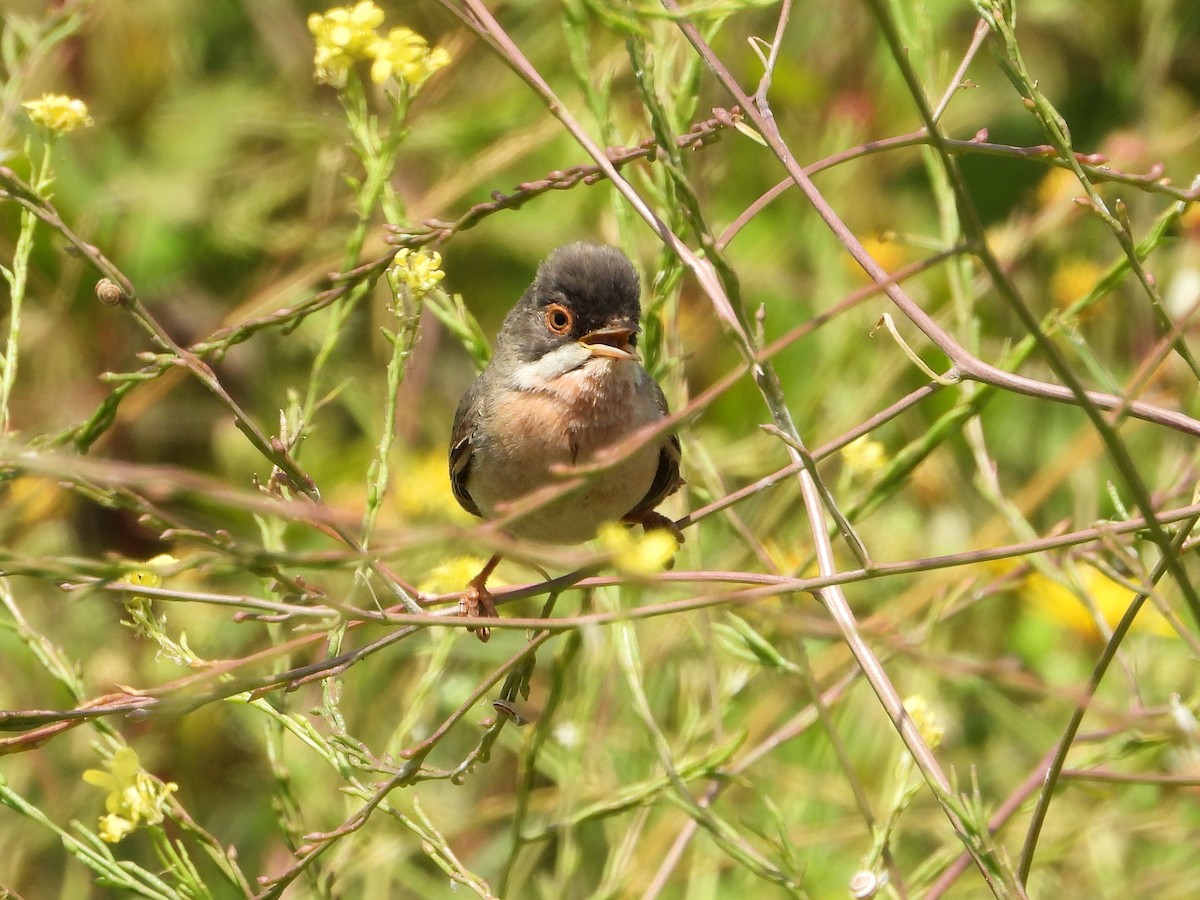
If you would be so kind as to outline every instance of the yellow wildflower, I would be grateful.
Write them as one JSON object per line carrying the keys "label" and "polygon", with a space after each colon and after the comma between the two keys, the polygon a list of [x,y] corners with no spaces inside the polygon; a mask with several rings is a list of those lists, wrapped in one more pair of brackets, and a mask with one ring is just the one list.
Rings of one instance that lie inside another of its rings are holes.
{"label": "yellow wildflower", "polygon": [[317,81],[340,88],[345,86],[348,72],[356,62],[370,58],[372,47],[379,39],[374,29],[384,22],[384,12],[371,0],[363,0],[352,7],[338,7],[330,9],[323,14],[309,15],[307,25],[315,40],[316,49],[314,62]]}
{"label": "yellow wildflower", "polygon": [[64,95],[46,94],[38,100],[25,102],[22,104],[33,122],[57,133],[67,133],[79,127],[92,125],[93,121],[89,114],[86,104],[81,100]]}
{"label": "yellow wildflower", "polygon": [[883,444],[872,440],[866,435],[862,435],[841,449],[841,454],[848,477],[858,480],[866,480],[880,473],[887,464],[887,455]]}
{"label": "yellow wildflower", "polygon": [[1075,197],[1083,193],[1082,187],[1071,169],[1054,167],[1050,170],[1039,184],[1036,190],[1036,201],[1038,206],[1045,208],[1063,206],[1072,202]]}
{"label": "yellow wildflower", "polygon": [[[784,547],[775,537],[765,537],[762,542],[765,553],[777,569],[781,572],[793,573],[798,571],[805,563],[811,555],[808,547],[793,541],[788,541]],[[810,569],[811,574],[816,572],[815,567]]]}
{"label": "yellow wildflower", "polygon": [[415,90],[436,71],[446,66],[450,60],[449,54],[442,48],[430,49],[425,38],[408,28],[401,27],[389,30],[387,37],[378,39],[370,49],[370,54],[374,59],[371,69],[372,80],[378,84],[393,76]]}
{"label": "yellow wildflower", "polygon": [[[944,727],[926,698],[920,694],[907,697],[903,701],[904,708],[929,748],[936,749],[942,742],[945,732]],[[908,749],[900,750],[894,771],[897,792],[892,802],[896,810],[902,810],[906,808],[919,788],[919,781],[911,778],[915,762]]]}
{"label": "yellow wildflower", "polygon": [[1096,285],[1104,273],[1104,269],[1092,261],[1081,259],[1069,259],[1063,261],[1052,274],[1050,285],[1050,296],[1055,305],[1065,308],[1087,295]]}
{"label": "yellow wildflower", "polygon": [[446,453],[441,449],[404,455],[401,459],[401,468],[404,476],[388,494],[392,505],[404,522],[453,522],[464,523],[478,521],[458,504],[450,484],[450,474],[446,468]]}
{"label": "yellow wildflower", "polygon": [[416,250],[415,252],[403,247],[396,254],[388,271],[389,283],[397,290],[404,287],[415,300],[435,289],[444,277],[445,273],[441,268],[443,257],[435,251]]}
{"label": "yellow wildflower", "polygon": [[[922,790],[923,778],[915,777],[917,768],[915,759],[907,748],[901,748],[892,770],[892,793],[884,820],[894,824],[913,799]],[[926,699],[920,695],[911,695],[903,700],[903,707],[915,726],[920,736],[931,750],[939,746],[944,736],[944,728]],[[874,887],[875,868],[856,873],[852,885],[862,882],[863,891],[854,890],[854,897],[870,897],[876,894]],[[875,852],[864,861],[868,866],[875,867],[878,862],[878,849],[881,845],[877,844]]]}
{"label": "yellow wildflower", "polygon": [[117,843],[135,830],[136,826],[128,820],[114,814],[109,814],[100,817],[98,830],[100,838],[108,843]]}
{"label": "yellow wildflower", "polygon": [[[432,569],[418,586],[418,590],[426,594],[443,594],[461,591],[467,583],[479,573],[486,563],[485,559],[475,556],[463,555],[449,559]],[[489,580],[491,587],[501,587],[508,584],[505,580],[493,575]]]}
{"label": "yellow wildflower", "polygon": [[945,729],[932,707],[924,696],[917,694],[905,698],[903,702],[904,708],[915,724],[919,733],[931,749],[938,748],[944,737]]}
{"label": "yellow wildflower", "polygon": [[159,587],[162,583],[162,579],[160,574],[150,569],[142,569],[129,572],[120,578],[118,583],[140,586]]}
{"label": "yellow wildflower", "polygon": [[[143,563],[142,567],[130,570],[119,579],[117,583],[156,588],[162,586],[162,578],[161,571],[177,564],[178,560],[169,554],[160,554]],[[148,597],[131,594],[127,594],[125,601],[127,607],[136,607],[148,613],[151,601]]]}
{"label": "yellow wildflower", "polygon": [[144,562],[141,568],[131,570],[119,579],[120,583],[142,586],[159,587],[162,583],[162,570],[178,565],[178,560],[170,554],[159,554]]}
{"label": "yellow wildflower", "polygon": [[398,467],[404,474],[403,478],[399,478],[389,492],[389,500],[394,511],[406,522],[430,521],[468,523],[476,520],[455,501],[447,468],[444,450],[439,449],[434,451],[404,454]]}
{"label": "yellow wildflower", "polygon": [[[1039,572],[1032,572],[1025,579],[1020,589],[1021,596],[1032,604],[1034,611],[1042,617],[1058,623],[1087,636],[1098,636],[1097,628],[1091,613],[1068,587]],[[1087,563],[1079,563],[1074,568],[1080,587],[1090,597],[1109,628],[1115,627],[1125,613],[1136,594],[1133,589],[1114,580],[1099,569]],[[1134,630],[1166,636],[1174,635],[1174,630],[1157,609],[1148,603],[1142,607],[1134,624]]]}
{"label": "yellow wildflower", "polygon": [[610,554],[613,565],[623,573],[635,576],[647,576],[663,571],[673,559],[679,545],[670,533],[661,529],[655,529],[638,536],[634,531],[619,523],[611,522],[600,526],[597,536],[604,549]]}
{"label": "yellow wildflower", "polygon": [[[882,269],[888,272],[892,272],[901,267],[907,262],[909,253],[905,246],[895,240],[889,234],[879,234],[874,236],[867,237],[862,240],[863,247]],[[853,277],[860,280],[870,280],[862,269],[849,255],[843,255],[842,260],[843,264]]]}
{"label": "yellow wildflower", "polygon": [[66,520],[66,509],[71,497],[63,489],[60,483],[48,478],[27,475],[17,477],[5,482],[6,496],[4,501],[6,512],[24,529]]}
{"label": "yellow wildflower", "polygon": [[1180,217],[1180,226],[1182,231],[1193,238],[1200,236],[1200,203],[1193,202],[1188,205]]}
{"label": "yellow wildflower", "polygon": [[132,748],[122,746],[106,764],[108,771],[89,769],[83,773],[83,781],[109,791],[106,801],[107,814],[99,819],[99,832],[102,839],[110,843],[116,843],[141,825],[157,825],[162,823],[170,794],[179,788],[175,783],[165,783],[143,770],[138,756]]}

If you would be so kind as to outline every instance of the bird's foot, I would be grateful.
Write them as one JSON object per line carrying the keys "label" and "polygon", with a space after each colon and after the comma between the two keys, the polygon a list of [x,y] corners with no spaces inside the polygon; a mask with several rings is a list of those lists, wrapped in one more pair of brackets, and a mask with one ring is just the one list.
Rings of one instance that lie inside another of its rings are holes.
{"label": "bird's foot", "polygon": [[[485,583],[499,561],[499,556],[494,556],[479,574],[468,583],[459,605],[460,615],[470,618],[498,618],[498,611],[491,593]],[[491,628],[484,626],[468,626],[467,630],[475,634],[481,642],[487,642],[491,635]]]}

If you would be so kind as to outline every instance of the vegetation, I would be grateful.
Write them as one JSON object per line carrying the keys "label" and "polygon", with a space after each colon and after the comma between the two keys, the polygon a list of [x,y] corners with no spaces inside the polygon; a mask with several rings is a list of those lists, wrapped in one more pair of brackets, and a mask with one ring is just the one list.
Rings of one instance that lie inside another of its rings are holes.
{"label": "vegetation", "polygon": [[[1195,561],[1200,397],[1194,344],[1200,285],[1200,7],[1177,0],[923,0],[831,4],[758,0],[358,3],[6,0],[0,46],[0,253],[6,287],[0,334],[0,897],[356,897],[1189,897],[1198,896],[1200,582]],[[615,528],[583,548],[515,547],[454,503],[445,466],[452,415],[501,320],[551,248],[581,238],[620,245],[643,273],[643,356],[672,403],[688,485],[664,506],[688,538],[681,548]],[[483,645],[457,613],[462,587],[494,549],[509,553],[493,580],[503,618]]]}

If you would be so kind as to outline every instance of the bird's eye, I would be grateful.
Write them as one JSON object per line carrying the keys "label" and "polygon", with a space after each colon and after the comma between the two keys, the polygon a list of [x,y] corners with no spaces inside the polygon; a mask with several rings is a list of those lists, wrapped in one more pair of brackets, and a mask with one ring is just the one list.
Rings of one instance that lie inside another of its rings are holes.
{"label": "bird's eye", "polygon": [[544,312],[545,323],[548,330],[557,335],[564,335],[569,332],[573,323],[573,317],[570,311],[559,303],[547,305]]}

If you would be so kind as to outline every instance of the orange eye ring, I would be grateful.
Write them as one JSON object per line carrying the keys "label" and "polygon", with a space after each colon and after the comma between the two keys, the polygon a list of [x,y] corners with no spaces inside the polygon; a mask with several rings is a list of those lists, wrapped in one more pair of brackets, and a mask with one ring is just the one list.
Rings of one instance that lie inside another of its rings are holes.
{"label": "orange eye ring", "polygon": [[557,303],[551,303],[544,309],[544,319],[547,329],[552,333],[560,336],[569,333],[574,322],[574,317],[566,307]]}

